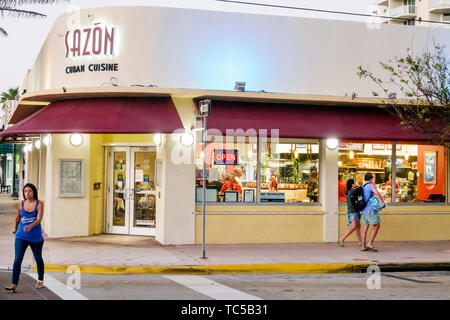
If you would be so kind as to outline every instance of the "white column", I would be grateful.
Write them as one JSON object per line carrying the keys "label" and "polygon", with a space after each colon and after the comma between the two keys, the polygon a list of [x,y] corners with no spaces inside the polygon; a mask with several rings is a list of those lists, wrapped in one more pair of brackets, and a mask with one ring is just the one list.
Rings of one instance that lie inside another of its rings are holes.
{"label": "white column", "polygon": [[193,149],[195,144],[189,147],[183,147],[179,141],[180,134],[171,134],[164,137],[161,147],[163,150],[157,156],[162,156],[163,164],[163,168],[162,172],[163,178],[161,189],[161,198],[159,198],[159,210],[157,207],[157,221],[156,240],[163,244],[194,244],[195,240],[195,167],[193,160]]}
{"label": "white column", "polygon": [[329,149],[326,144],[326,139],[319,141],[320,147],[319,174],[319,201],[323,206],[325,214],[324,219],[324,242],[334,242],[338,240],[338,147],[333,150]]}
{"label": "white column", "polygon": [[51,137],[50,144],[45,149],[46,153],[45,158],[45,165],[48,170],[45,170],[45,190],[44,195],[45,193],[44,204],[44,212],[43,227],[45,232],[51,237],[55,232],[52,228],[52,221],[51,217],[52,209],[53,201],[52,203],[53,193],[52,194],[53,186],[53,181],[54,175],[57,175],[57,167],[53,164],[52,141]]}

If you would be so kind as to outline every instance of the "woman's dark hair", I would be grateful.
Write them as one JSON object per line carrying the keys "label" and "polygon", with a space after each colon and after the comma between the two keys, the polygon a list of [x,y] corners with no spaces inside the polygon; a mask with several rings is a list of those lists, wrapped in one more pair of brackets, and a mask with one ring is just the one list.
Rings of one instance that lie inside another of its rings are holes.
{"label": "woman's dark hair", "polygon": [[346,183],[347,185],[347,192],[346,190],[347,194],[352,188],[352,185],[355,183],[354,180],[355,179],[348,179]]}
{"label": "woman's dark hair", "polygon": [[33,193],[33,196],[34,200],[38,200],[38,195],[37,188],[35,187],[36,186],[30,183],[27,183],[23,188],[23,198],[26,199],[25,196],[24,190],[28,187],[32,189]]}

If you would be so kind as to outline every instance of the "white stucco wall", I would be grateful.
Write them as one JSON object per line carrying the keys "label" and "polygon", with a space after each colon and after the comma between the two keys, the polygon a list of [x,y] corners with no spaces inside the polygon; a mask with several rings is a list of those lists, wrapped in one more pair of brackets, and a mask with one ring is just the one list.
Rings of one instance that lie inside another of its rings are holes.
{"label": "white stucco wall", "polygon": [[[235,81],[246,81],[246,91],[258,91],[345,96],[355,92],[361,96],[372,96],[371,91],[376,88],[368,81],[357,79],[357,66],[362,65],[378,73],[382,71],[378,63],[406,53],[406,48],[412,48],[414,53],[421,53],[427,44],[432,45],[433,41],[447,44],[450,34],[449,29],[391,25],[381,24],[378,29],[366,23],[251,14],[245,14],[186,9],[149,7],[105,7],[107,8],[86,9],[71,15],[63,14],[56,21],[34,65],[25,82],[28,92],[45,89],[58,89],[63,87],[91,87],[110,86],[111,77],[116,77],[118,86],[146,85],[152,84],[158,87],[229,90],[233,90]],[[116,28],[115,46],[118,50],[111,56],[66,58],[65,34],[75,29],[92,28],[98,23]],[[66,66],[87,65],[91,63],[118,63],[118,71],[89,72],[66,74]]]}
{"label": "white stucco wall", "polygon": [[[89,171],[90,135],[83,135],[83,143],[79,146],[74,146],[69,143],[69,135],[57,134],[59,135],[52,135],[51,144],[48,149],[46,167],[50,169],[46,171],[46,200],[45,213],[46,217],[44,225],[46,231],[50,237],[88,236],[89,232]],[[83,196],[74,198],[59,196],[59,159],[83,159],[84,163]]]}

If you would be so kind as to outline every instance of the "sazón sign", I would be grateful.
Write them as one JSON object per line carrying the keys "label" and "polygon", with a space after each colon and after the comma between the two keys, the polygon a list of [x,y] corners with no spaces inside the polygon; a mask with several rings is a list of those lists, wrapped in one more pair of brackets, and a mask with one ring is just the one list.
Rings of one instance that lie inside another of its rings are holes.
{"label": "saz\u00f3n sign", "polygon": [[115,38],[117,33],[115,27],[109,27],[98,23],[93,26],[95,27],[85,28],[81,28],[67,31],[65,35],[65,46],[66,50],[65,57],[69,57],[73,58],[91,56],[105,56],[114,54],[115,46]]}

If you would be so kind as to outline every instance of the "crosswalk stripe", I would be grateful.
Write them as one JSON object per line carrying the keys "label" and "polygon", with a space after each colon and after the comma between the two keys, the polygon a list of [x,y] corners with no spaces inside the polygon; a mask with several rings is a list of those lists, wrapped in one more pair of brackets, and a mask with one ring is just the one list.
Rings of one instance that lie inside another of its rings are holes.
{"label": "crosswalk stripe", "polygon": [[[47,272],[44,277],[44,285],[50,290],[64,300],[90,300],[78,292],[74,289],[69,288],[64,284],[51,276]],[[28,272],[27,274],[36,280],[38,280],[37,272]]]}
{"label": "crosswalk stripe", "polygon": [[261,298],[254,296],[232,288],[226,286],[201,276],[193,275],[164,275],[164,277],[170,280],[174,281],[200,293],[210,297],[217,300],[261,300]]}

